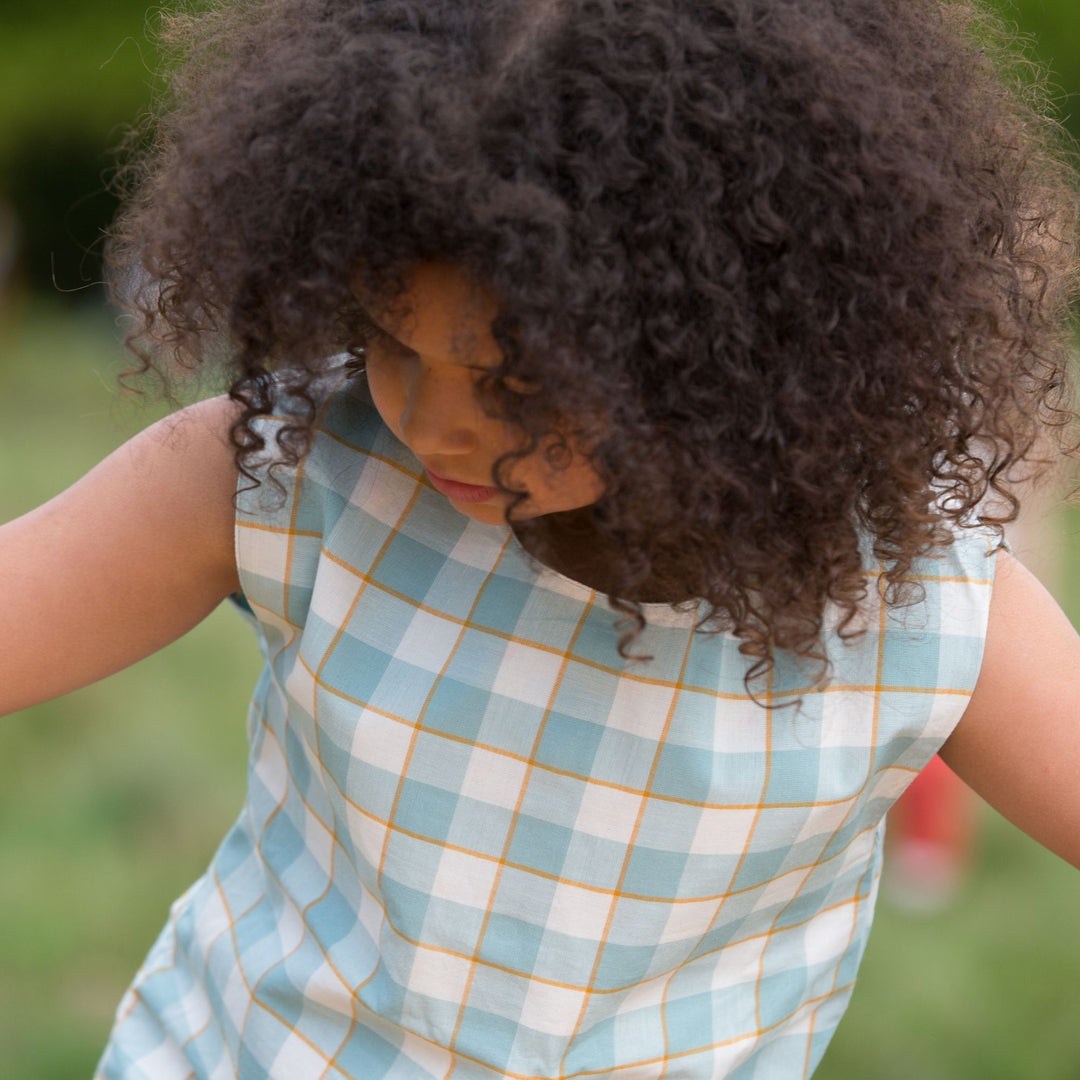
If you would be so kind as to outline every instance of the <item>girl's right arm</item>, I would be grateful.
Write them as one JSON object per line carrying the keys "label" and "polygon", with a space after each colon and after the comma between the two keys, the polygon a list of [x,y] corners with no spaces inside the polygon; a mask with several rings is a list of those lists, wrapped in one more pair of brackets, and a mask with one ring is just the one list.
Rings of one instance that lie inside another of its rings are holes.
{"label": "girl's right arm", "polygon": [[52,698],[111,674],[175,640],[208,615],[222,599],[239,588],[233,546],[234,497],[237,473],[227,433],[237,406],[220,397],[194,406],[159,422],[129,441],[61,495],[0,529],[0,715]]}
{"label": "girl's right arm", "polygon": [[1045,846],[1080,869],[1080,636],[1037,578],[1003,550],[998,555],[982,666],[974,692],[961,720],[939,753],[963,780],[1008,819]]}

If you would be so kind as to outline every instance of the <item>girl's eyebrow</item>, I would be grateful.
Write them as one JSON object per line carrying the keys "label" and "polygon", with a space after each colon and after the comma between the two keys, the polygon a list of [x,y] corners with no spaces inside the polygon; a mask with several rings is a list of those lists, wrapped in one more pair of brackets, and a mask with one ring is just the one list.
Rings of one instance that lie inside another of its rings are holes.
{"label": "girl's eyebrow", "polygon": [[[366,324],[366,330],[378,337],[386,340],[401,350],[417,356],[422,356],[417,350],[401,341],[398,337],[372,316],[368,308],[360,308],[361,313]],[[465,369],[485,373],[491,373],[494,368],[478,364],[462,363],[457,365]]]}
{"label": "girl's eyebrow", "polygon": [[370,308],[364,305],[358,304],[354,310],[359,316],[363,324],[366,331],[372,331],[390,336],[388,331],[372,313]]}

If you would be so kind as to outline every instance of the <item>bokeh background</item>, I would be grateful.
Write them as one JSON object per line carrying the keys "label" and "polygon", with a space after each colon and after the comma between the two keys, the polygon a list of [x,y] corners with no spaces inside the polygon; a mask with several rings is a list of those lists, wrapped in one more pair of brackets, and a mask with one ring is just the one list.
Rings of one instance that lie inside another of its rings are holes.
{"label": "bokeh background", "polygon": [[[238,617],[222,609],[185,639],[149,660],[97,686],[0,721],[0,1080],[70,1080],[91,1075],[120,996],[163,922],[170,902],[199,875],[240,805],[244,776],[246,698],[259,666],[254,643]],[[100,236],[115,207],[107,182],[126,131],[156,90],[155,10],[137,0],[0,0],[0,519],[11,518],[49,497],[161,412],[161,405],[119,394],[115,380],[128,362],[120,344],[123,328],[100,287]],[[945,909],[928,916],[883,901],[852,1007],[818,1074],[823,1080],[1079,1080],[1080,1069],[1080,876],[983,808],[973,871]],[[1075,0],[997,0],[1002,15],[1024,32],[1028,54],[1047,65],[1063,123],[1080,138],[1080,7]],[[1080,521],[1053,491],[1039,498],[1016,544],[1080,625]]]}

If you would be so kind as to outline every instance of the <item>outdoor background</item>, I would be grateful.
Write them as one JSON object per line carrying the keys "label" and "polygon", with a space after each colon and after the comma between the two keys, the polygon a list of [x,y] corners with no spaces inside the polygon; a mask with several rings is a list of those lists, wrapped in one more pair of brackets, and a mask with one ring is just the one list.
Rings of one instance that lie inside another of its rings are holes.
{"label": "outdoor background", "polygon": [[[0,720],[0,1080],[88,1079],[105,1040],[115,1005],[166,917],[168,905],[198,876],[239,808],[244,778],[246,698],[259,665],[254,643],[238,616],[222,609],[187,638],[129,671],[70,697]],[[99,233],[114,209],[103,182],[114,162],[110,152],[152,92],[155,55],[147,30],[157,16],[136,0],[0,0],[0,521],[20,514],[65,486],[161,410],[117,394],[116,377],[127,361],[118,341],[123,330],[97,284]],[[1080,1074],[1080,876],[987,810],[983,813],[976,869],[949,909],[933,917],[916,917],[882,904],[853,1005],[818,1075],[824,1080],[1078,1080]],[[1025,0],[1002,10],[1033,36],[1027,48],[1052,66],[1062,118],[1080,137],[1080,7],[1075,0]],[[1050,495],[1018,546],[1049,580],[1075,622],[1080,618],[1080,523]]]}

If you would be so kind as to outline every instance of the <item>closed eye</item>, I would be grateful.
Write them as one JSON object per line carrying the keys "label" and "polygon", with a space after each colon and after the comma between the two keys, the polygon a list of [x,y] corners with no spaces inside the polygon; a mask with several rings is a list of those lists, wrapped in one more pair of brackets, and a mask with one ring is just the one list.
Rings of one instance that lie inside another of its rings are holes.
{"label": "closed eye", "polygon": [[[419,353],[399,340],[368,315],[363,330],[364,346],[377,348],[388,354],[394,354],[407,359],[416,359],[420,357]],[[509,393],[524,396],[532,395],[539,392],[540,388],[538,382],[512,375],[498,375],[491,368],[480,365],[465,364],[461,366],[476,374],[478,382],[488,379]]]}
{"label": "closed eye", "polygon": [[376,323],[369,319],[364,328],[363,334],[365,347],[373,346],[386,351],[395,352],[408,357],[414,357],[418,355],[415,351],[409,348]]}
{"label": "closed eye", "polygon": [[528,396],[538,393],[540,389],[539,384],[535,381],[511,375],[494,375],[492,369],[470,365],[470,370],[477,372],[480,378],[488,377],[496,384],[513,395]]}

